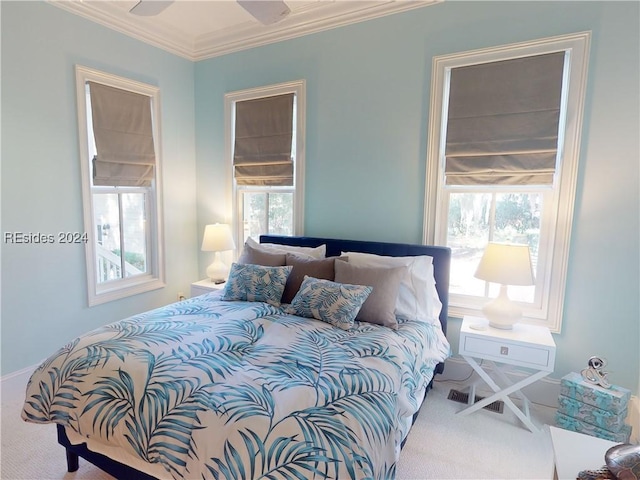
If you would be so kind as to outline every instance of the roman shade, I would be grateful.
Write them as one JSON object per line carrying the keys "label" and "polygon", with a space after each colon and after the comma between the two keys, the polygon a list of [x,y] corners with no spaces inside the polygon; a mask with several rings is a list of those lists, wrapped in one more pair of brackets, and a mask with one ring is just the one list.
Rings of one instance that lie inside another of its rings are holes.
{"label": "roman shade", "polygon": [[154,178],[156,160],[153,137],[151,109],[151,99],[147,96],[93,82],[88,82],[90,91],[93,129],[97,153],[93,160],[93,186],[150,186]]}
{"label": "roman shade", "polygon": [[561,97],[565,52],[554,53],[454,68],[451,71],[445,155],[445,176],[447,185],[548,185],[553,183],[556,161]]}
{"label": "roman shade", "polygon": [[293,110],[294,94],[287,94],[236,102],[234,155],[233,159],[235,179],[238,185],[283,186],[294,186],[293,178],[294,170],[291,152],[292,148]]}

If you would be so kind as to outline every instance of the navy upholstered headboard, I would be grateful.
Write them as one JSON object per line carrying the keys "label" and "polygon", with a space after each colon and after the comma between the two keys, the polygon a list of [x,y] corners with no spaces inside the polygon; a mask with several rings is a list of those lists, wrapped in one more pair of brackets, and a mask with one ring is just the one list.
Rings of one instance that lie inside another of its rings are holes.
{"label": "navy upholstered headboard", "polygon": [[339,256],[342,251],[354,251],[389,256],[409,256],[428,255],[433,258],[434,274],[438,293],[443,306],[439,317],[443,331],[446,335],[446,329],[448,313],[449,283],[451,252],[448,247],[378,242],[334,239],[317,237],[263,235],[259,237],[261,243],[272,243],[295,246],[316,247],[326,243],[326,256]]}

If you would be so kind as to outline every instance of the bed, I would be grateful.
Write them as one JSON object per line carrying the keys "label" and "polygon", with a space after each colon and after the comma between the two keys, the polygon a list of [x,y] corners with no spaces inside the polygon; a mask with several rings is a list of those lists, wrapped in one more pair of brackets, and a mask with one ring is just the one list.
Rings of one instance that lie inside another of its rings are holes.
{"label": "bed", "polygon": [[[172,304],[101,327],[71,341],[42,363],[28,383],[22,418],[33,423],[57,423],[59,443],[65,447],[69,472],[77,470],[80,456],[119,479],[209,478],[224,479],[285,478],[394,478],[397,459],[435,374],[441,372],[450,348],[446,338],[450,251],[443,247],[309,237],[262,236],[256,249],[263,262],[239,261],[234,264],[225,289]],[[283,300],[293,278],[298,282],[288,304],[272,300]],[[331,277],[308,275],[331,264]],[[396,291],[390,320],[388,300],[379,295]],[[410,314],[399,308],[411,289]],[[348,282],[343,280],[370,278],[379,273],[376,281]]]}

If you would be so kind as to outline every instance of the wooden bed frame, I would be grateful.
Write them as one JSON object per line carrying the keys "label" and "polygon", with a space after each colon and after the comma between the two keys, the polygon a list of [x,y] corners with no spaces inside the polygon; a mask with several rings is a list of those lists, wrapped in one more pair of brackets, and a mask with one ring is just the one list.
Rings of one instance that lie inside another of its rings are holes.
{"label": "wooden bed frame", "polygon": [[[327,248],[326,256],[338,256],[344,251],[350,251],[389,256],[409,256],[428,255],[433,258],[434,274],[437,290],[442,304],[442,308],[439,318],[444,333],[446,334],[448,311],[449,283],[451,252],[448,247],[430,246],[422,245],[333,239],[329,238],[263,235],[259,238],[261,243],[274,243],[293,246],[315,247],[325,244]],[[156,478],[101,454],[88,449],[86,443],[72,445],[62,425],[57,425],[58,443],[65,447],[68,472],[78,471],[79,465],[79,456],[118,479],[125,480],[157,480]],[[444,364],[440,363],[436,366],[435,373],[443,373]],[[413,417],[414,423],[420,410]]]}

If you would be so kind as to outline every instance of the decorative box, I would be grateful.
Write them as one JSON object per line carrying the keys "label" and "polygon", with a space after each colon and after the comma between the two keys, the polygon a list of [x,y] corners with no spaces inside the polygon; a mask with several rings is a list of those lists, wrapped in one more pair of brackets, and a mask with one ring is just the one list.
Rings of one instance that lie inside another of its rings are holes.
{"label": "decorative box", "polygon": [[558,399],[559,408],[555,418],[557,426],[565,429],[590,435],[612,441],[625,443],[629,441],[631,427],[624,423],[627,416],[627,409],[630,396],[630,390],[614,385],[608,388],[593,384],[583,379],[582,375],[573,372],[564,376],[561,380],[561,393]]}
{"label": "decorative box", "polygon": [[587,423],[566,415],[556,411],[555,419],[557,427],[593,436],[611,441],[623,443],[628,443],[630,438],[631,428],[629,425],[624,424],[621,428],[619,432],[614,433]]}
{"label": "decorative box", "polygon": [[609,388],[605,388],[586,382],[579,373],[572,372],[561,378],[561,395],[581,402],[616,414],[620,414],[627,409],[631,393],[628,389],[613,385]]}
{"label": "decorative box", "polygon": [[627,411],[626,407],[621,413],[616,413],[602,409],[593,406],[565,396],[561,394],[558,398],[559,407],[558,412],[565,415],[576,419],[580,421],[603,429],[613,433],[619,432],[625,424],[625,420],[627,416]]}

